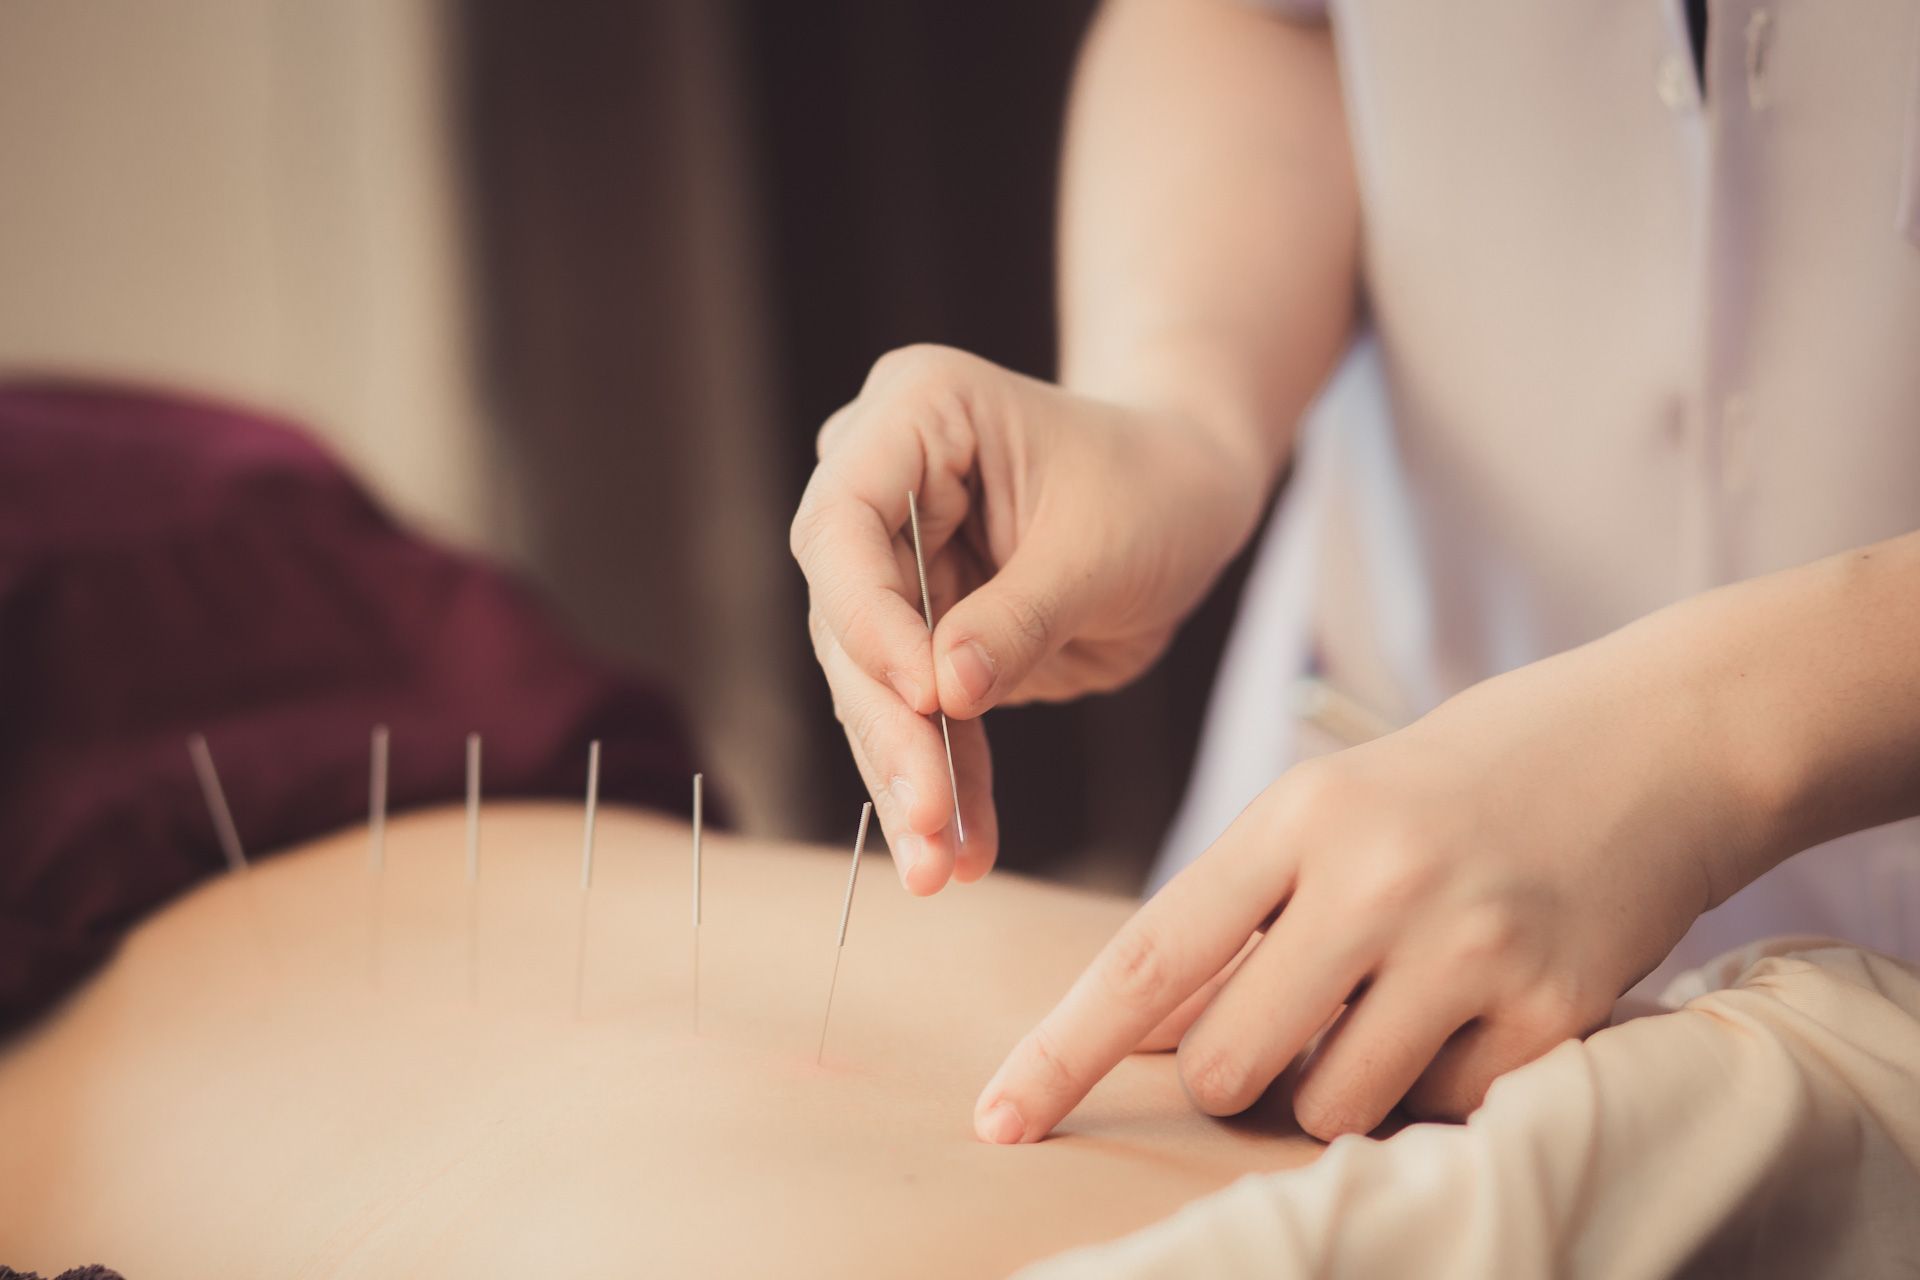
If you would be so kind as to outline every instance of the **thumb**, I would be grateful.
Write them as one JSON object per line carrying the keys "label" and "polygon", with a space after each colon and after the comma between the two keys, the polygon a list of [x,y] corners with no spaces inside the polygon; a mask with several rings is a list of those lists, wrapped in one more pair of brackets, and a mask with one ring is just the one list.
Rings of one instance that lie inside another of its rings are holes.
{"label": "thumb", "polygon": [[996,574],[953,606],[940,621],[933,639],[941,707],[950,715],[966,719],[981,714],[1012,694],[1035,668],[1070,639],[1082,613],[1087,575],[1075,574],[1028,544],[1020,548]]}

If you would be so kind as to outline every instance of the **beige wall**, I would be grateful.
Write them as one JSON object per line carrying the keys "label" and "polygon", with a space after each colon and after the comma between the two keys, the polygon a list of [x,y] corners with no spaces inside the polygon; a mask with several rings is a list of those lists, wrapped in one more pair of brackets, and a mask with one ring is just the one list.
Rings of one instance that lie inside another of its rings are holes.
{"label": "beige wall", "polygon": [[0,374],[47,371],[115,376],[191,387],[293,413],[315,423],[400,509],[440,531],[469,539],[499,527],[485,472],[466,330],[467,292],[445,89],[444,12],[433,0],[0,0]]}
{"label": "beige wall", "polygon": [[[653,216],[640,251],[658,259],[628,317],[643,414],[618,419],[596,437],[595,384],[561,368],[571,401],[482,406],[475,347],[480,325],[454,71],[454,0],[0,0],[0,373],[69,372],[179,385],[290,412],[319,428],[399,511],[436,532],[501,553],[529,568],[583,634],[669,682],[684,700],[716,779],[749,830],[788,831],[806,810],[804,730],[795,717],[794,662],[765,653],[768,625],[802,626],[783,535],[787,512],[754,448],[766,416],[763,344],[727,34],[705,0],[646,7],[634,31],[643,116],[614,123]],[[525,349],[564,348],[577,317],[564,310],[512,331]],[[569,154],[536,138],[532,150],[557,161]],[[527,230],[537,248],[549,226]],[[582,180],[563,168],[554,185]]]}

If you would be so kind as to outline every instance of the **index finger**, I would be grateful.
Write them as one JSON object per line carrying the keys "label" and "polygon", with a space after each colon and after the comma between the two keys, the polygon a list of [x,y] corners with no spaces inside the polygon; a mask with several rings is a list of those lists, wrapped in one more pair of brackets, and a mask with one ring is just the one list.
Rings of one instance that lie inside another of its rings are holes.
{"label": "index finger", "polygon": [[974,1110],[975,1133],[983,1141],[1002,1144],[1039,1140],[1069,1113],[1103,1077],[1197,989],[1218,974],[1291,890],[1295,861],[1291,854],[1267,847],[1268,825],[1258,800],[1206,852],[1139,909],[1117,933],[1043,1021],[1017,1045],[983,1091]]}
{"label": "index finger", "polygon": [[926,466],[922,445],[913,430],[874,430],[849,427],[854,436],[821,461],[810,479],[791,527],[791,550],[808,582],[812,605],[856,666],[893,687],[914,711],[927,715],[938,706],[930,635],[914,589],[911,601],[905,592],[895,548],[895,534],[906,522],[907,491],[921,487]]}

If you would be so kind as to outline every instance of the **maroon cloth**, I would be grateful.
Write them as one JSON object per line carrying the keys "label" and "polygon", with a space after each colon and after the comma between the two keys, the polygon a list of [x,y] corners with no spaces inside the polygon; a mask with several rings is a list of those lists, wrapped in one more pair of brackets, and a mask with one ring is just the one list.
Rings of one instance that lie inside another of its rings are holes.
{"label": "maroon cloth", "polygon": [[33,1015],[97,965],[140,917],[224,864],[184,743],[191,732],[205,732],[242,841],[251,857],[367,819],[371,727],[391,726],[390,807],[396,811],[463,795],[465,733],[484,734],[484,790],[488,797],[581,797],[588,740],[603,739],[602,797],[685,811],[693,765],[682,724],[665,696],[587,656],[558,630],[527,591],[497,569],[424,541],[389,520],[330,455],[292,426],[230,407],[121,389],[43,384],[0,387],[0,1031]]}

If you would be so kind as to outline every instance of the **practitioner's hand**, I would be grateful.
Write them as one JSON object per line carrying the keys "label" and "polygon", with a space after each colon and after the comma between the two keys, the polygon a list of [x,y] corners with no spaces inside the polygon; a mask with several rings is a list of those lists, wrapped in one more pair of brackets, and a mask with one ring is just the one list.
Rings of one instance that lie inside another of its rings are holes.
{"label": "practitioner's hand", "polygon": [[1179,1044],[1179,1072],[1194,1103],[1210,1115],[1248,1108],[1336,1017],[1299,1072],[1292,1101],[1302,1128],[1321,1139],[1374,1129],[1405,1096],[1414,1114],[1457,1117],[1476,1107],[1493,1078],[1604,1022],[1614,999],[1659,963],[1696,917],[1782,854],[1767,847],[1765,791],[1738,775],[1732,730],[1699,665],[1674,660],[1673,627],[1656,616],[1612,638],[1474,686],[1402,732],[1292,769],[1252,803],[1211,848],[1140,909],[1042,1023],[1014,1049],[975,1105],[976,1131],[987,1142],[1039,1140],[1130,1050]]}
{"label": "practitioner's hand", "polygon": [[[809,582],[814,648],[905,884],[920,895],[986,874],[998,850],[987,743],[977,716],[997,704],[1112,689],[1137,675],[1160,654],[1177,624],[1251,532],[1267,477],[1183,418],[1094,402],[948,348],[918,347],[892,352],[875,365],[858,398],[833,416],[819,434],[819,462],[792,525],[792,548]],[[908,523],[907,491],[916,491],[936,628],[930,644],[921,608]],[[943,707],[948,716],[967,843],[959,847],[951,827],[953,803],[939,727],[929,716]]]}

